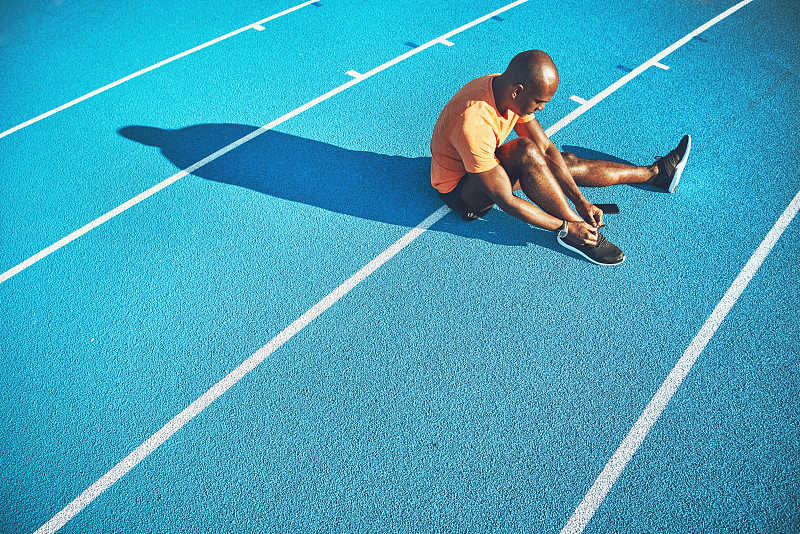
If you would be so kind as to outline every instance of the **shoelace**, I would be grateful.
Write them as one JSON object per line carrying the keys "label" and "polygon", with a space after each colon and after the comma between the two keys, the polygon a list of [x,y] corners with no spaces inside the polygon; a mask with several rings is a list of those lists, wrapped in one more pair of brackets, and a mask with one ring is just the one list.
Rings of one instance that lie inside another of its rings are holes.
{"label": "shoelace", "polygon": [[586,247],[590,249],[595,249],[599,247],[608,242],[607,240],[602,233],[598,232],[597,236],[598,234],[597,244],[593,246],[584,244],[585,245],[579,245],[573,244],[573,246],[584,247]]}
{"label": "shoelace", "polygon": [[607,240],[603,235],[603,234],[598,232],[598,236],[597,243],[593,248],[598,248],[607,242]]}

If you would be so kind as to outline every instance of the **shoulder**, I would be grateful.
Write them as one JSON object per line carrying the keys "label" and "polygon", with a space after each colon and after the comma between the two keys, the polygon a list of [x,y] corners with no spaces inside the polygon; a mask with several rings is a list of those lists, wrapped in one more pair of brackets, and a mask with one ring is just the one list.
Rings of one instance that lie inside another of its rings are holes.
{"label": "shoulder", "polygon": [[494,75],[487,75],[472,80],[467,83],[448,101],[438,119],[434,131],[434,136],[453,136],[474,138],[476,135],[481,136],[489,134],[492,129],[494,109],[491,94],[491,81]]}
{"label": "shoulder", "polygon": [[480,108],[487,107],[492,107],[493,100],[492,91],[492,80],[496,75],[493,74],[480,77],[472,80],[463,86],[452,99],[465,108],[476,106]]}
{"label": "shoulder", "polygon": [[464,86],[459,92],[460,100],[460,106],[463,112],[463,117],[467,120],[484,122],[488,124],[493,123],[497,113],[494,103],[491,86],[491,82],[495,75],[486,75],[473,80]]}

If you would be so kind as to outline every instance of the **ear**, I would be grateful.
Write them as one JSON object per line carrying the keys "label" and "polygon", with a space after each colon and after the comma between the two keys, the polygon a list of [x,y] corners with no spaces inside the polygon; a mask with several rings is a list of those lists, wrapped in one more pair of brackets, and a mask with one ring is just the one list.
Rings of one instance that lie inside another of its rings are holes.
{"label": "ear", "polygon": [[523,92],[525,87],[521,84],[517,84],[512,87],[511,97],[514,99],[518,98]]}

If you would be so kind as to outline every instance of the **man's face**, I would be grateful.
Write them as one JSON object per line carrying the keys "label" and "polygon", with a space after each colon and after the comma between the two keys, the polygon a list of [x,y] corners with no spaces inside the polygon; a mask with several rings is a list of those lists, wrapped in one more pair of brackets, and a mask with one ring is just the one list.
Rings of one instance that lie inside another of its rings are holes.
{"label": "man's face", "polygon": [[520,85],[516,86],[513,93],[514,97],[514,101],[519,110],[518,114],[523,115],[531,114],[544,109],[546,103],[550,101],[554,95],[557,89],[557,82],[538,87],[533,85],[526,87]]}

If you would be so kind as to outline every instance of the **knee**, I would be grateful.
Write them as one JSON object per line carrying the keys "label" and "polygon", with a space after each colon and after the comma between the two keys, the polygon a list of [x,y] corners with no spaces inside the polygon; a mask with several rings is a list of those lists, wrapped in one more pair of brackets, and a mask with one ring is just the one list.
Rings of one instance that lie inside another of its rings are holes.
{"label": "knee", "polygon": [[546,161],[543,150],[537,143],[530,139],[526,138],[519,138],[513,147],[510,156],[512,160],[518,164],[527,165],[545,165]]}
{"label": "knee", "polygon": [[568,152],[562,152],[561,154],[563,159],[568,165],[572,165],[576,164],[579,160],[577,156],[572,153]]}

